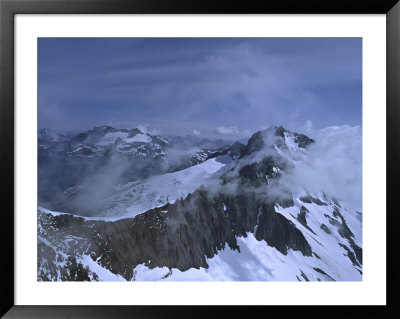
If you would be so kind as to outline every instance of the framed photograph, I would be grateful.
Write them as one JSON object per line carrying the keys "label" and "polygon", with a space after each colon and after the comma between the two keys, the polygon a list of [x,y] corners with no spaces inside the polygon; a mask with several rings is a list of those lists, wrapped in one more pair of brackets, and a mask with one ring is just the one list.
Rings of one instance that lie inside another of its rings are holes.
{"label": "framed photograph", "polygon": [[399,4],[395,1],[350,1],[344,6],[330,0],[316,5],[313,1],[213,4],[205,2],[77,1],[15,1],[1,1],[1,124],[3,199],[4,206],[2,239],[5,244],[1,266],[3,275],[1,313],[5,318],[28,317],[146,317],[223,314],[227,311],[248,312],[248,306],[269,306],[268,311],[306,316],[311,306],[340,315],[372,311],[381,316],[391,316],[399,311],[395,304],[393,264],[395,213],[395,181],[398,177],[399,95]]}

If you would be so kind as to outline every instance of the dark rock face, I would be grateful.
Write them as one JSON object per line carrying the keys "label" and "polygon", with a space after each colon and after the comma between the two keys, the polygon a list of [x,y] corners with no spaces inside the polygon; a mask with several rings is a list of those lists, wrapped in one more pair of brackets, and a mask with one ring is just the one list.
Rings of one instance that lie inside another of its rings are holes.
{"label": "dark rock face", "polygon": [[[46,268],[46,272],[39,270],[38,275],[38,280],[43,281],[97,281],[98,278],[96,274],[90,271],[89,267],[84,267],[82,263],[77,262],[76,258],[72,256],[68,256],[67,260],[61,259],[60,255],[57,256],[55,252],[50,248],[43,243],[39,243],[38,248],[38,256],[46,256],[46,265],[42,265],[43,260],[38,257],[38,267],[45,266]],[[56,263],[65,261],[65,264],[61,267],[56,267]]]}
{"label": "dark rock face", "polygon": [[[277,158],[272,156],[268,156],[261,160],[261,161],[241,166],[238,170],[237,174],[232,174],[233,169],[230,171],[224,174],[221,178],[225,184],[234,181],[238,181],[238,183],[244,187],[258,187],[269,184],[269,180],[274,178],[279,177],[280,173],[274,170],[274,168],[279,167],[284,169],[287,164],[285,161],[281,161]],[[291,194],[289,197],[291,198]]]}
{"label": "dark rock face", "polygon": [[295,225],[280,214],[276,214],[272,209],[272,207],[264,206],[262,210],[263,214],[260,219],[260,224],[255,235],[258,240],[264,239],[267,243],[267,244],[276,248],[282,253],[286,255],[288,247],[289,248],[300,251],[306,256],[311,256],[311,248],[301,231],[296,228]]}
{"label": "dark rock face", "polygon": [[297,219],[304,227],[310,231],[315,235],[317,234],[307,225],[306,214],[310,212],[303,206],[301,206],[300,211],[297,217]]}
{"label": "dark rock face", "polygon": [[206,158],[208,159],[215,158],[219,156],[224,156],[224,155],[228,156],[232,159],[236,159],[239,158],[246,147],[242,144],[240,142],[236,142],[230,146],[225,146],[221,147],[216,150],[212,151],[210,151],[210,155]]}
{"label": "dark rock face", "polygon": [[309,281],[308,277],[302,272],[304,271],[300,271],[301,275],[305,280],[305,281]]}
{"label": "dark rock face", "polygon": [[241,152],[241,158],[242,158],[252,153],[259,151],[265,147],[264,137],[265,133],[262,131],[258,131],[249,139],[245,149]]}
{"label": "dark rock face", "polygon": [[283,208],[291,207],[295,204],[294,203],[291,193],[285,193],[287,194],[282,193],[280,197],[276,199],[276,202]]}
{"label": "dark rock face", "polygon": [[335,281],[335,279],[333,278],[324,271],[317,267],[314,267],[313,269],[318,272],[326,276],[332,280],[333,281]]}
{"label": "dark rock face", "polygon": [[329,228],[324,224],[321,224],[320,228],[327,234],[329,234],[327,235],[331,234],[331,232]]}
{"label": "dark rock face", "polygon": [[354,238],[354,234],[351,231],[347,225],[346,221],[340,213],[339,210],[335,209],[333,212],[333,216],[340,219],[341,223],[340,224],[337,220],[331,219],[330,218],[330,223],[338,228],[339,233],[342,237],[347,239]]}
{"label": "dark rock face", "polygon": [[308,195],[308,196],[301,197],[300,199],[303,203],[307,203],[309,204],[314,203],[321,206],[328,206],[328,205],[320,200],[320,199],[312,197],[313,196]]}
{"label": "dark rock face", "polygon": [[303,206],[301,206],[300,211],[297,218],[302,225],[307,225],[306,216],[307,212],[308,213],[310,212]]}
{"label": "dark rock face", "polygon": [[239,176],[243,185],[251,185],[257,187],[264,185],[268,183],[266,176],[272,175],[273,171],[273,167],[277,165],[272,157],[268,157],[259,162],[250,164],[243,167],[239,170]]}
{"label": "dark rock face", "polygon": [[351,249],[345,245],[344,245],[340,243],[338,244],[347,251],[347,255],[348,257],[355,266],[361,266],[359,262],[356,258],[355,255]]}
{"label": "dark rock face", "polygon": [[362,262],[362,248],[357,245],[354,240],[354,235],[348,226],[345,220],[338,209],[335,208],[333,213],[334,218],[330,217],[326,215],[329,220],[329,223],[333,226],[337,228],[340,236],[348,241],[350,248],[347,245],[339,244],[341,246],[347,251],[347,255],[354,265],[361,266]]}
{"label": "dark rock face", "polygon": [[293,134],[296,136],[296,142],[297,142],[299,147],[304,148],[308,147],[311,144],[315,142],[313,139],[311,139],[305,135],[296,133]]}
{"label": "dark rock face", "polygon": [[[81,238],[71,249],[71,254],[78,252],[82,254],[89,254],[93,260],[97,260],[104,267],[116,274],[120,274],[128,280],[134,279],[133,269],[138,265],[143,263],[152,268],[157,266],[162,267],[177,268],[183,271],[191,268],[208,267],[204,256],[211,258],[228,244],[231,249],[238,249],[236,236],[244,236],[258,225],[255,237],[259,240],[265,240],[267,244],[286,254],[289,248],[299,251],[306,256],[312,256],[311,248],[301,232],[288,220],[274,210],[274,203],[258,198],[253,194],[241,192],[231,195],[218,194],[213,196],[204,190],[198,190],[184,200],[178,201],[174,204],[168,204],[163,207],[154,209],[130,219],[119,220],[115,222],[95,221],[89,221],[69,215],[52,216],[40,212],[40,218],[45,218],[57,231],[51,234],[45,234],[49,238],[64,238],[71,235]],[[85,278],[85,270],[77,264],[76,275]],[[68,267],[74,267],[72,262]]]}
{"label": "dark rock face", "polygon": [[246,148],[246,146],[239,142],[234,142],[236,143],[232,144],[230,148],[231,152],[231,156],[234,157],[240,157],[242,153],[243,153]]}

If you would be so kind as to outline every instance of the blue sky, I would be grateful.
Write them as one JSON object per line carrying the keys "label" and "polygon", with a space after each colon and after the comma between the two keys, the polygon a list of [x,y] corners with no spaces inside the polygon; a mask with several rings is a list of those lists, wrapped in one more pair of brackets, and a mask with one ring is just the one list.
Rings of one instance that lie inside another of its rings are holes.
{"label": "blue sky", "polygon": [[147,38],[40,38],[38,51],[39,119],[39,128],[46,127],[64,131],[86,130],[94,126],[107,125],[123,128],[146,127],[149,132],[161,134],[194,134],[207,137],[229,137],[240,138],[271,125],[282,125],[290,129],[307,133],[332,125],[361,125],[362,111],[362,38]]}

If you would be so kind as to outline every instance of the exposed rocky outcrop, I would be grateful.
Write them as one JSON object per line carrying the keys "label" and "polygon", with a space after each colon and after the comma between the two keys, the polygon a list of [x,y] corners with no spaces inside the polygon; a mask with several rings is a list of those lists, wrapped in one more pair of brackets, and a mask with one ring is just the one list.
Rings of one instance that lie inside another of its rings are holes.
{"label": "exposed rocky outcrop", "polygon": [[[51,224],[51,230],[42,235],[50,242],[65,242],[65,238],[74,238],[74,244],[68,248],[71,254],[90,254],[91,258],[113,273],[121,275],[128,280],[132,280],[134,266],[144,263],[150,268],[166,266],[184,271],[190,268],[208,267],[205,257],[211,258],[227,243],[231,249],[238,249],[236,237],[244,236],[258,226],[255,235],[258,240],[265,240],[267,244],[279,250],[282,254],[286,254],[289,248],[299,251],[304,255],[311,256],[311,248],[301,232],[289,220],[274,211],[274,203],[258,197],[253,194],[240,191],[233,195],[220,194],[212,195],[205,190],[198,190],[184,200],[180,200],[173,204],[168,204],[160,208],[153,209],[132,219],[125,219],[114,222],[96,221],[90,221],[70,215],[64,215],[54,216],[40,212],[39,216],[41,225]],[[85,278],[84,269],[80,268],[75,271],[81,278]],[[55,256],[50,256],[53,261]]]}

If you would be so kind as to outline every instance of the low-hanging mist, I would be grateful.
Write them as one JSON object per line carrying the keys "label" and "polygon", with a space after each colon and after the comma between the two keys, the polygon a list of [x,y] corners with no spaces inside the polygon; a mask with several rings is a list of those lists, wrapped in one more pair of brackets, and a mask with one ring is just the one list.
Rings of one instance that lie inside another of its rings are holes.
{"label": "low-hanging mist", "polygon": [[301,156],[301,161],[297,162],[283,174],[280,180],[281,185],[285,186],[290,189],[304,189],[308,192],[313,192],[318,193],[323,192],[344,201],[356,209],[361,210],[362,204],[362,132],[360,127],[342,126],[336,126],[323,129],[315,133],[313,138],[316,142],[308,146],[307,153]]}

